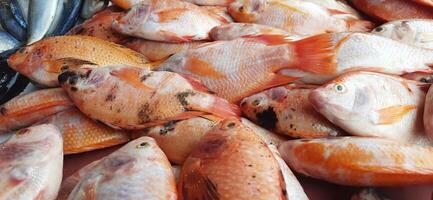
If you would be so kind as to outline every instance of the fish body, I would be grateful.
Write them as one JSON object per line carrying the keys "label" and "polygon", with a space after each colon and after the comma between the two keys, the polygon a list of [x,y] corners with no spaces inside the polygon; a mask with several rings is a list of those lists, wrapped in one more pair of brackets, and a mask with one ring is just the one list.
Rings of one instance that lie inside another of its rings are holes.
{"label": "fish body", "polygon": [[198,40],[205,40],[209,39],[209,31],[214,27],[222,24],[227,23],[226,19],[207,10],[190,3],[177,0],[170,0],[152,1],[148,0],[134,6],[125,16],[113,23],[113,28],[117,31],[124,34],[139,37],[145,39],[166,42],[186,42]]}
{"label": "fish body", "polygon": [[101,160],[96,160],[85,166],[74,173],[68,177],[65,177],[62,181],[56,200],[66,200],[69,198],[68,197],[75,187],[86,174],[88,172],[94,168],[100,161]]}
{"label": "fish body", "polygon": [[267,90],[243,99],[240,105],[243,112],[247,117],[261,126],[280,134],[287,135],[296,138],[316,138],[323,137],[344,135],[344,131],[343,131],[331,123],[313,108],[308,99],[310,92],[318,86],[306,85],[288,85],[274,88]]}
{"label": "fish body", "polygon": [[421,19],[433,19],[433,8],[414,2],[410,0],[363,0],[350,0],[350,1],[354,7],[363,12],[369,16],[381,21],[385,22],[403,19],[412,19],[416,18]]}
{"label": "fish body", "polygon": [[16,0],[10,0],[8,1],[1,1],[0,4],[0,23],[3,28],[4,29],[9,33],[19,40],[21,41],[25,41],[26,39],[27,29],[26,31],[27,25],[25,21],[22,16],[22,14],[20,10],[19,5]]}
{"label": "fish body", "polygon": [[346,0],[303,0],[305,1],[317,4],[327,9],[333,16],[345,19],[349,18],[356,19],[362,19],[358,11],[353,8],[348,4]]}
{"label": "fish body", "polygon": [[48,1],[44,0],[30,0],[28,17],[29,25],[27,44],[31,44],[42,39],[48,31],[55,17],[57,8],[59,3],[61,3],[61,0],[52,0]]}
{"label": "fish body", "polygon": [[433,88],[431,87],[428,91],[426,97],[424,110],[423,117],[423,121],[426,135],[427,135],[431,142],[432,141],[433,141],[433,99]]}
{"label": "fish body", "polygon": [[63,142],[64,154],[72,154],[95,150],[112,146],[128,142],[130,138],[129,133],[113,129],[103,124],[94,121],[89,118],[76,109],[74,108],[53,115],[43,120],[43,123],[48,123],[56,126],[63,135]]}
{"label": "fish body", "polygon": [[0,31],[0,53],[10,49],[18,47],[20,44],[20,42],[7,32],[3,31]]}
{"label": "fish body", "polygon": [[312,91],[309,96],[310,101],[314,108],[332,122],[345,130],[352,135],[374,137],[379,137],[391,139],[402,142],[410,143],[418,134],[423,134],[422,119],[422,114],[426,93],[423,88],[425,84],[409,80],[394,76],[371,72],[352,72],[343,75],[336,79]]}
{"label": "fish body", "polygon": [[59,112],[63,111],[72,107],[73,105],[68,97],[61,88],[56,88],[54,89],[49,89],[36,91],[28,94],[18,96],[7,102],[0,107],[1,114],[0,117],[0,133],[4,133],[6,132],[15,130],[29,126],[49,116]]}
{"label": "fish body", "polygon": [[235,0],[184,0],[186,1],[197,5],[206,6],[227,6]]}
{"label": "fish body", "polygon": [[244,37],[264,35],[285,35],[293,39],[297,38],[301,38],[293,35],[290,35],[284,30],[265,25],[246,23],[230,23],[214,27],[210,32],[210,37],[214,40],[232,40],[237,38]]}
{"label": "fish body", "polygon": [[26,22],[28,22],[29,5],[30,1],[28,0],[16,0],[19,6],[23,17]]}
{"label": "fish body", "polygon": [[179,196],[179,200],[188,199],[218,199],[222,200],[231,199],[236,199],[240,200],[249,199],[287,199],[287,193],[284,178],[280,167],[272,152],[262,140],[252,133],[250,129],[244,127],[239,120],[227,119],[220,123],[203,138],[187,159],[183,165],[178,186]]}
{"label": "fish body", "polygon": [[63,159],[62,144],[62,138],[56,127],[46,124],[42,124],[17,131],[6,141],[0,145],[0,154],[1,158],[0,165],[0,174],[2,178],[0,182],[0,199],[9,200],[26,200],[30,199],[47,200],[52,200],[56,198],[62,178]]}
{"label": "fish body", "polygon": [[127,200],[138,199],[150,199],[173,200],[177,199],[177,195],[175,179],[169,162],[164,154],[153,139],[148,137],[142,137],[130,142],[118,150],[103,158],[97,163],[87,169],[85,173],[70,194],[67,200],[90,199],[104,199],[108,200],[123,199]]}
{"label": "fish body", "polygon": [[[94,37],[75,35],[61,36],[48,38],[26,47],[9,57],[8,64],[15,70],[25,75],[36,82],[42,85],[52,87],[58,86],[57,77],[61,71],[70,67],[74,68],[78,67],[82,64],[90,63],[98,65],[109,65],[122,64],[146,68],[149,68],[148,61],[144,56],[134,51],[119,45]],[[65,61],[67,62],[65,66]]]}
{"label": "fish body", "polygon": [[234,21],[228,12],[228,11],[227,7],[223,6],[202,6],[200,7],[216,15],[221,17],[221,21],[222,20],[229,23],[235,22]]}
{"label": "fish body", "polygon": [[431,0],[411,0],[414,2],[422,4],[429,6],[433,6],[433,1]]}
{"label": "fish body", "polygon": [[386,37],[406,43],[425,48],[433,49],[433,20],[425,19],[407,19],[403,20],[392,21],[378,27],[373,30],[372,33],[375,34]]}
{"label": "fish body", "polygon": [[63,72],[59,77],[59,81],[62,86],[67,92],[75,104],[82,112],[90,117],[101,121],[113,127],[136,130],[167,123],[174,120],[180,120],[200,116],[206,114],[213,114],[220,117],[224,117],[239,116],[240,112],[238,107],[229,103],[225,100],[207,93],[204,86],[198,84],[198,81],[170,72],[150,71],[134,67],[120,66],[113,66],[109,67],[85,68]]}
{"label": "fish body", "polygon": [[346,137],[337,137],[332,139],[327,138],[292,140],[284,143],[280,146],[279,151],[289,167],[299,173],[316,178],[343,185],[376,187],[385,186],[400,186],[433,183],[433,162],[432,158],[433,148],[414,145],[409,145],[403,144],[389,140],[378,138]]}

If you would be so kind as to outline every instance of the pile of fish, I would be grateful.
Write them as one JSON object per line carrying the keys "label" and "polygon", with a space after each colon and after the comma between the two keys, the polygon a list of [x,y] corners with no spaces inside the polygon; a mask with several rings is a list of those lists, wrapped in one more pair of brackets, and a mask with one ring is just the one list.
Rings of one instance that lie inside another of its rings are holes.
{"label": "pile of fish", "polygon": [[[27,30],[25,20],[15,19],[15,25],[1,19],[6,29],[19,25],[27,34],[16,28],[9,32],[20,41],[27,35],[27,45],[7,57],[7,65],[32,81],[40,89],[21,94],[0,106],[0,131],[2,138],[0,146],[0,199],[36,199],[40,200],[67,199],[179,199],[192,200],[291,199],[310,199],[293,173],[347,186],[374,187],[391,187],[433,183],[433,88],[429,88],[433,80],[433,2],[422,0],[352,0],[348,2],[333,0],[114,0],[110,4],[100,1],[83,1],[90,9],[81,14],[91,18],[74,27],[64,36],[56,36],[72,24],[69,13],[82,1],[30,1]],[[83,153],[122,144],[119,149],[79,170],[69,177],[62,177],[64,155]],[[356,194],[351,199],[381,198],[371,188]],[[19,5],[14,1],[0,1],[1,8]],[[60,15],[51,21],[35,20]],[[1,12],[0,17],[19,14]]]}

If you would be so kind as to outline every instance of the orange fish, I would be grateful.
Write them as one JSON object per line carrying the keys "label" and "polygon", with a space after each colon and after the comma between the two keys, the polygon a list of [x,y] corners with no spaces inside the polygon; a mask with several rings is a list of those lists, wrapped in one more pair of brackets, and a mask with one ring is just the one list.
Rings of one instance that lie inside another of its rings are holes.
{"label": "orange fish", "polygon": [[264,35],[280,35],[295,39],[301,38],[300,36],[296,36],[288,34],[287,32],[281,29],[276,28],[269,26],[257,24],[243,23],[229,23],[231,24],[226,24],[215,27],[210,31],[210,37],[214,40],[232,40],[237,38],[244,37]]}
{"label": "orange fish", "polygon": [[284,199],[288,199],[289,194],[286,188],[286,184],[281,167],[275,158],[273,153],[262,140],[254,134],[251,134],[251,130],[243,126],[240,121],[233,119],[227,119],[222,122],[213,129],[203,138],[184,163],[181,173],[178,188],[180,200],[187,199],[213,199],[226,200],[230,199],[245,200],[256,199],[254,200]]}
{"label": "orange fish", "polygon": [[0,133],[4,133],[10,131],[29,126],[49,116],[54,114],[68,109],[72,107],[73,105],[71,101],[65,92],[60,88],[56,88],[54,89],[48,89],[36,91],[28,94],[20,95],[7,102],[0,107]]}
{"label": "orange fish", "polygon": [[375,0],[349,0],[355,7],[368,15],[384,22],[392,21],[402,19],[411,19],[415,18],[424,19],[433,19],[433,8],[416,3],[412,0],[383,0],[379,1]]}
{"label": "orange fish", "polygon": [[201,8],[205,9],[210,12],[216,15],[221,17],[221,19],[225,19],[226,22],[229,23],[235,22],[234,21],[228,12],[228,11],[227,7],[223,6],[201,6]]}
{"label": "orange fish", "polygon": [[108,147],[128,142],[130,138],[128,133],[116,130],[94,121],[89,118],[76,109],[74,108],[61,112],[44,119],[42,123],[47,123],[55,125],[59,129],[63,136],[63,142],[64,154],[69,154],[80,153]]}
{"label": "orange fish", "polygon": [[119,8],[112,6],[97,13],[91,18],[87,20],[81,24],[76,26],[67,33],[67,35],[80,35],[91,36],[115,43],[120,44],[129,37],[116,32],[111,28],[113,21],[117,20],[125,15]]}
{"label": "orange fish", "polygon": [[337,137],[332,139],[330,138],[292,140],[286,142],[280,146],[279,150],[283,158],[291,168],[299,173],[316,178],[343,185],[360,186],[398,186],[433,183],[433,148],[429,146],[407,145],[389,140],[377,138],[345,137]]}
{"label": "orange fish", "polygon": [[310,85],[288,85],[286,86],[278,87],[267,90],[243,99],[240,105],[243,112],[247,117],[260,125],[277,133],[287,135],[296,138],[314,138],[344,135],[344,131],[334,125],[330,122],[313,108],[308,99],[310,92],[318,86]]}
{"label": "orange fish", "polygon": [[146,0],[111,0],[111,2],[115,5],[120,7],[126,10],[130,9],[131,8],[135,5],[144,1]]}
{"label": "orange fish", "polygon": [[45,39],[23,48],[8,58],[8,64],[15,70],[28,77],[39,84],[52,87],[58,86],[58,84],[55,80],[59,74],[59,69],[66,69],[70,66],[62,66],[51,64],[51,62],[62,63],[55,60],[61,59],[78,60],[93,63],[97,65],[113,65],[118,64],[131,65],[148,69],[151,68],[146,57],[134,51],[124,47],[95,37],[85,36],[77,36],[62,36],[52,37]]}
{"label": "orange fish", "polygon": [[120,66],[110,66],[112,67],[85,68],[63,72],[59,77],[59,82],[67,92],[77,107],[84,113],[91,118],[99,120],[113,127],[119,128],[136,130],[167,123],[174,120],[188,119],[206,114],[212,114],[221,117],[239,116],[240,112],[238,107],[229,103],[223,99],[212,95],[208,93],[206,88],[199,83],[198,81],[188,77],[184,77],[172,72],[156,72],[134,67]]}

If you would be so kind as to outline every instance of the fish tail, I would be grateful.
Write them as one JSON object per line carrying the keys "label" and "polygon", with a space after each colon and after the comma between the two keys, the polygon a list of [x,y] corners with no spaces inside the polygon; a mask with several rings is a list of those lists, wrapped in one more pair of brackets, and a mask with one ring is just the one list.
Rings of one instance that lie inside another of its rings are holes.
{"label": "fish tail", "polygon": [[370,31],[375,27],[374,23],[373,23],[369,21],[364,20],[350,19],[351,20],[347,20],[347,24],[349,28],[349,31],[369,32]]}

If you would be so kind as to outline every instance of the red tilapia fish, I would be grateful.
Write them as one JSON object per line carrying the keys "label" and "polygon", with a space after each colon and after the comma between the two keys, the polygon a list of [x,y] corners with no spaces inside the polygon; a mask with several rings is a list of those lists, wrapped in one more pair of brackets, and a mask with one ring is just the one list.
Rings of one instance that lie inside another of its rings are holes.
{"label": "red tilapia fish", "polygon": [[120,66],[112,66],[110,67],[86,68],[86,67],[76,70],[65,71],[59,77],[59,82],[67,92],[77,107],[84,113],[91,118],[101,121],[113,127],[136,130],[167,123],[168,121],[187,119],[207,114],[212,114],[224,118],[234,116],[239,116],[239,108],[223,99],[212,95],[208,93],[206,88],[193,78],[186,77],[170,72],[155,72],[134,67]]}
{"label": "red tilapia fish", "polygon": [[265,25],[245,23],[230,23],[219,26],[215,27],[210,31],[210,37],[214,40],[232,40],[237,38],[244,37],[264,35],[278,35],[287,36],[287,38],[296,39],[300,36],[297,37],[289,34],[284,30]]}
{"label": "red tilapia fish", "polygon": [[227,6],[235,0],[183,0],[197,5],[208,6]]}
{"label": "red tilapia fish", "polygon": [[274,88],[255,94],[242,100],[240,105],[243,112],[248,118],[260,125],[277,133],[287,135],[296,138],[313,138],[344,135],[344,131],[343,131],[331,123],[313,108],[308,99],[310,92],[318,86],[310,85],[288,85]]}
{"label": "red tilapia fish", "polygon": [[73,105],[71,101],[65,92],[60,88],[53,89],[49,89],[36,91],[28,94],[18,96],[7,102],[0,107],[0,133],[4,133],[10,131],[15,130],[29,126],[49,116],[54,114],[68,109],[72,107]]}
{"label": "red tilapia fish", "polygon": [[113,23],[113,28],[117,31],[124,34],[151,40],[167,42],[185,42],[197,40],[205,40],[209,39],[209,31],[214,27],[228,22],[226,19],[205,9],[190,3],[178,0],[160,0],[156,1],[152,0],[146,0],[141,3],[136,5],[123,17]]}
{"label": "red tilapia fish", "polygon": [[68,200],[94,199],[115,200],[119,199],[128,200],[144,199],[167,200],[176,200],[177,196],[176,185],[171,166],[165,155],[152,138],[146,137],[142,137],[130,142],[110,155],[101,159],[100,161],[85,168],[81,175],[81,179],[76,185],[69,195]]}
{"label": "red tilapia fish", "polygon": [[[187,159],[183,165],[178,186],[179,196],[179,200],[200,199],[215,199],[226,200],[231,199],[244,200],[257,199],[255,200],[284,199],[293,196],[305,197],[300,199],[307,199],[305,195],[287,194],[293,190],[287,191],[285,179],[279,163],[275,158],[273,153],[262,140],[252,133],[250,129],[244,127],[239,120],[229,119],[223,121],[208,133],[200,142]],[[298,193],[303,193],[303,191],[294,191]]]}
{"label": "red tilapia fish", "polygon": [[312,91],[309,97],[310,101],[314,108],[332,122],[347,131],[352,135],[380,137],[387,138],[403,142],[415,142],[419,136],[424,134],[422,123],[422,114],[426,93],[423,88],[430,85],[400,78],[400,77],[370,72],[350,72]]}
{"label": "red tilapia fish", "polygon": [[94,121],[89,118],[76,109],[72,108],[63,112],[58,113],[43,120],[42,123],[48,123],[54,125],[59,129],[63,136],[63,142],[64,154],[80,153],[108,147],[128,142],[130,138],[129,133],[113,129],[103,124]]}
{"label": "red tilapia fish", "polygon": [[317,4],[305,1],[299,0],[237,0],[229,6],[228,10],[236,22],[253,23],[267,25],[282,29],[288,32],[288,33],[305,37],[323,33],[350,31],[367,31],[374,27],[371,22],[350,18],[346,19],[333,16],[329,10]]}
{"label": "red tilapia fish", "polygon": [[389,140],[378,138],[344,137],[337,137],[332,139],[330,138],[292,140],[284,143],[280,146],[279,150],[284,160],[288,163],[289,167],[299,173],[316,178],[343,185],[360,186],[398,186],[433,183],[433,148],[428,146],[409,145],[403,144]]}
{"label": "red tilapia fish", "polygon": [[16,131],[18,132],[12,134],[8,140],[0,144],[0,176],[2,177],[0,181],[0,199],[7,200],[52,200],[56,198],[62,178],[63,159],[62,138],[58,130],[52,125],[43,124]]}

